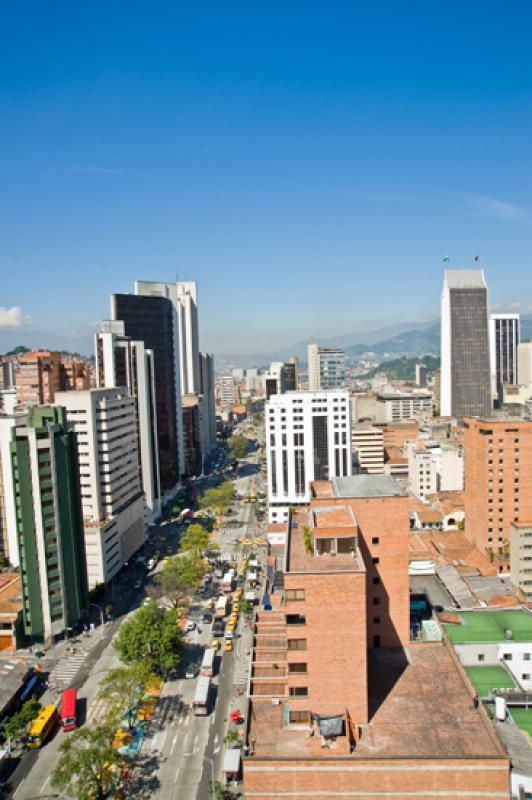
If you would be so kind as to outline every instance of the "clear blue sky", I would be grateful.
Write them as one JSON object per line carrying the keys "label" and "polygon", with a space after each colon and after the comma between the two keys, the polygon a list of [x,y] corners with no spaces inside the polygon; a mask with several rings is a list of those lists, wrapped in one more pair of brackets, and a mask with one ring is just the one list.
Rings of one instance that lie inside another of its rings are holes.
{"label": "clear blue sky", "polygon": [[17,2],[0,5],[0,346],[39,328],[68,338],[85,335],[95,321],[107,316],[110,293],[132,290],[134,279],[172,280],[177,275],[199,281],[202,348],[232,352],[268,350],[311,335],[328,336],[399,321],[428,319],[438,313],[444,255],[451,256],[450,267],[471,267],[476,253],[485,267],[492,304],[532,309],[531,235],[532,231],[532,5],[528,2],[347,2],[296,0],[189,2]]}

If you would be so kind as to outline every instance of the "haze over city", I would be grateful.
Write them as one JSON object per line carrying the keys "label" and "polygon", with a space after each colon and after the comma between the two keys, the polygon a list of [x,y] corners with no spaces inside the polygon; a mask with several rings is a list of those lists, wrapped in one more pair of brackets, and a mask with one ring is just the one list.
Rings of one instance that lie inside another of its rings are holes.
{"label": "haze over city", "polygon": [[195,279],[201,284],[203,346],[220,353],[253,353],[280,348],[313,335],[323,337],[437,316],[444,256],[455,269],[471,266],[477,254],[489,280],[491,304],[526,311],[532,302],[530,256],[532,211],[530,143],[532,139],[528,34],[532,13],[528,3],[409,4],[297,3],[268,4],[226,3],[132,5],[10,3],[1,9],[0,144],[2,148],[0,342],[4,350],[18,343],[38,344],[32,330],[50,334],[51,345],[87,349],[99,320],[108,316],[107,298],[112,291],[128,291],[132,275],[153,280]]}

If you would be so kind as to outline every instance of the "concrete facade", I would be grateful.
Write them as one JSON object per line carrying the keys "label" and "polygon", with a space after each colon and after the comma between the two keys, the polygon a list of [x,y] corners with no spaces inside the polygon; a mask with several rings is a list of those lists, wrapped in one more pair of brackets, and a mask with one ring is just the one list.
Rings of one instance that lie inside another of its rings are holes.
{"label": "concrete facade", "polygon": [[345,386],[345,352],[339,348],[334,348],[322,347],[317,344],[308,344],[308,389],[311,391],[317,391],[341,389]]}

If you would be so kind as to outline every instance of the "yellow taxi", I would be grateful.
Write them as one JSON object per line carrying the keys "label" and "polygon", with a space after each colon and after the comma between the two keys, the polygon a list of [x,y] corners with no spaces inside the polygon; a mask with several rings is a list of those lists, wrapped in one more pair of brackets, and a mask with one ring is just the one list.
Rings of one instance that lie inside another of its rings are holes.
{"label": "yellow taxi", "polygon": [[215,600],[212,598],[205,602],[205,606],[204,607],[209,610],[210,610],[214,609],[215,605]]}
{"label": "yellow taxi", "polygon": [[237,615],[240,609],[240,605],[238,601],[237,601],[233,603],[232,610],[234,615]]}
{"label": "yellow taxi", "polygon": [[231,618],[227,624],[226,629],[228,631],[234,631],[236,627],[237,623],[236,620],[231,620]]}
{"label": "yellow taxi", "polygon": [[267,543],[265,539],[261,537],[257,537],[259,538],[255,538],[254,543],[259,546],[265,546]]}
{"label": "yellow taxi", "polygon": [[224,649],[225,651],[230,652],[233,650],[233,641],[230,639],[226,639],[224,645]]}
{"label": "yellow taxi", "polygon": [[251,545],[251,540],[248,538],[246,537],[241,540],[241,544],[246,546]]}
{"label": "yellow taxi", "polygon": [[237,601],[241,598],[242,594],[242,588],[240,587],[238,587],[234,593],[234,597],[235,601]]}
{"label": "yellow taxi", "polygon": [[217,652],[220,648],[220,643],[218,639],[213,639],[210,646],[214,651],[215,652]]}

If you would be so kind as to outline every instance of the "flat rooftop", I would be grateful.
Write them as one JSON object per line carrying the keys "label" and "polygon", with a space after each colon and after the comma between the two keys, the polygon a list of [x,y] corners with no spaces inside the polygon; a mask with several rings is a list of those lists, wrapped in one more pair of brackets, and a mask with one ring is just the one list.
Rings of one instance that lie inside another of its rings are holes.
{"label": "flat rooftop", "polygon": [[[315,757],[326,759],[341,756],[353,760],[373,758],[447,758],[504,757],[505,753],[497,740],[485,715],[472,708],[471,689],[463,678],[445,645],[438,643],[411,646],[406,652],[408,661],[405,666],[402,652],[383,648],[370,651],[368,664],[370,709],[374,710],[370,723],[362,726],[362,735],[351,755],[346,756],[345,742],[339,741],[336,749],[324,750],[320,748],[320,737],[309,737],[308,731],[296,731],[283,727],[283,704],[273,707],[269,701],[252,702],[250,740],[254,740],[254,755],[260,758],[289,759]],[[312,702],[312,711],[319,714],[319,697]]]}
{"label": "flat rooftop", "polygon": [[[312,534],[312,515],[310,511],[299,510],[293,513],[292,519],[297,525],[290,528],[288,539],[288,561],[287,574],[294,572],[305,572],[314,573],[318,572],[365,571],[365,567],[357,545],[354,555],[350,553],[338,553],[333,556],[328,554],[316,555],[306,552],[304,540],[304,527],[308,526]],[[356,536],[356,530],[352,528],[353,536]]]}
{"label": "flat rooftop", "polygon": [[491,689],[517,688],[515,682],[510,674],[503,666],[495,665],[478,665],[466,667],[465,670],[469,679],[475,688],[481,698],[490,696]]}
{"label": "flat rooftop", "polygon": [[329,506],[318,506],[311,508],[313,527],[318,529],[323,528],[335,528],[333,527],[355,529],[355,533],[358,526],[356,518],[351,508],[346,505],[335,505]]}
{"label": "flat rooftop", "polygon": [[457,611],[457,616],[462,620],[463,624],[443,623],[446,635],[453,644],[480,642],[502,642],[507,641],[505,632],[506,628],[512,630],[512,640],[519,642],[532,642],[532,615],[522,610],[509,610],[493,611],[483,609],[478,611]]}
{"label": "flat rooftop", "polygon": [[406,496],[406,493],[402,486],[393,478],[387,475],[375,475],[363,474],[352,476],[333,478],[331,480],[334,497],[357,498],[364,498],[398,496]]}

